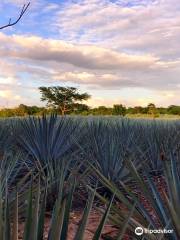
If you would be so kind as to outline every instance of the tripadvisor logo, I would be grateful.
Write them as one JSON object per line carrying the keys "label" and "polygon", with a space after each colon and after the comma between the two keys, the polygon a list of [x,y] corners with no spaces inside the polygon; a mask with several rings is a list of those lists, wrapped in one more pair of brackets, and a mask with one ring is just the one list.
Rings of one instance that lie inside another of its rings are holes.
{"label": "tripadvisor logo", "polygon": [[135,234],[139,236],[143,234],[143,228],[141,227],[137,227],[135,230]]}
{"label": "tripadvisor logo", "polygon": [[148,234],[169,234],[173,233],[173,230],[171,229],[155,229],[153,230],[140,227],[136,227],[135,232],[135,234],[139,236],[143,234],[143,233]]}

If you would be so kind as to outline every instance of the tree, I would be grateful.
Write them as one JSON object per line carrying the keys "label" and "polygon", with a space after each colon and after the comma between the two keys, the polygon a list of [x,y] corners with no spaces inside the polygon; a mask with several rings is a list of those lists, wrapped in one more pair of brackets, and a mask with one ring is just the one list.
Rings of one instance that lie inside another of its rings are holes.
{"label": "tree", "polygon": [[0,27],[0,30],[2,30],[2,29],[16,25],[21,19],[27,10],[30,5],[30,1],[28,4],[24,4],[18,18],[14,21],[12,23],[12,19],[10,18],[8,23]]}
{"label": "tree", "polygon": [[89,106],[88,106],[85,104],[84,104],[77,103],[73,105],[73,109],[75,114],[83,114],[85,112],[86,113],[90,110]]}
{"label": "tree", "polygon": [[158,111],[155,105],[156,104],[151,103],[149,105],[148,103],[147,110],[148,108],[148,112],[151,116],[152,115],[153,118],[158,117]]}
{"label": "tree", "polygon": [[14,112],[15,116],[21,116],[34,115],[43,113],[46,110],[42,107],[34,106],[29,106],[22,104],[19,105],[19,106],[11,110]]}
{"label": "tree", "polygon": [[180,106],[172,105],[170,105],[167,110],[167,111],[169,114],[180,115]]}
{"label": "tree", "polygon": [[18,116],[23,116],[28,115],[28,107],[26,105],[22,104],[21,104],[16,108],[14,109],[15,115]]}
{"label": "tree", "polygon": [[[97,115],[109,115],[109,108],[108,108],[105,106],[100,106],[96,109]],[[110,112],[110,114],[111,114],[111,113]]]}
{"label": "tree", "polygon": [[126,114],[126,107],[121,104],[117,104],[113,106],[113,115],[118,115],[125,116]]}
{"label": "tree", "polygon": [[147,113],[147,108],[144,108],[140,106],[135,106],[133,109],[133,113],[136,114],[140,114]]}
{"label": "tree", "polygon": [[81,101],[88,100],[90,97],[90,95],[86,93],[79,93],[77,88],[73,87],[63,87],[57,86],[53,87],[40,87],[39,89],[42,96],[41,99],[41,101],[47,101],[47,106],[57,108],[61,113],[63,115],[74,110],[77,106],[77,104],[83,102]]}

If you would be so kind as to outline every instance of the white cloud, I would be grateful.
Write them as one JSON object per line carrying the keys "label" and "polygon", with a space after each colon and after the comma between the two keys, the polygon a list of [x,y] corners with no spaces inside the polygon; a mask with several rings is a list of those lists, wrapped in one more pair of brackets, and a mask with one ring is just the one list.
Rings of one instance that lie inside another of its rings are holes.
{"label": "white cloud", "polygon": [[44,39],[39,37],[33,36],[28,37],[26,36],[17,36],[19,35],[8,36],[1,33],[0,36],[0,43],[4,45],[0,48],[0,56],[9,56],[15,58],[29,59],[33,60],[46,61],[55,61],[55,62],[71,64],[77,67],[91,69],[111,69],[109,70],[118,69],[141,69],[148,68],[154,65],[159,59],[149,54],[139,55],[123,53],[111,50],[104,48],[91,45],[79,45],[69,44],[63,41],[56,40],[50,39]]}
{"label": "white cloud", "polygon": [[62,37],[72,42],[89,43],[94,43],[105,46],[112,49],[116,48],[136,52],[150,52],[161,57],[165,56],[170,58],[180,55],[180,52],[178,47],[180,34],[180,29],[179,25],[180,21],[180,7],[179,0],[135,1],[113,1],[113,2],[105,0],[98,1],[100,0],[90,1],[83,0],[69,4],[67,3],[64,8],[61,8],[57,14],[55,19],[57,30]]}
{"label": "white cloud", "polygon": [[2,57],[1,64],[1,74],[3,77],[1,80],[1,84],[9,83],[12,84],[19,83],[19,80],[24,80],[24,75],[29,76],[36,86],[46,83],[73,83],[86,86],[90,89],[118,89],[130,87],[136,88],[140,87],[150,89],[172,90],[178,88],[180,69],[180,59],[164,61],[155,56],[148,54],[141,55],[133,54],[129,54],[113,50],[92,45],[79,45],[67,43],[63,41],[51,39],[45,39],[35,36],[28,36],[16,35],[10,36],[0,33],[0,56]]}

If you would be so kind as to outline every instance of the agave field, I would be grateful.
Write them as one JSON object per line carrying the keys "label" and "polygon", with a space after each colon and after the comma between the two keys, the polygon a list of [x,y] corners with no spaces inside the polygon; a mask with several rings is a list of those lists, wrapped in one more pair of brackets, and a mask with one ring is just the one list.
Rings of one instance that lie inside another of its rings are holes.
{"label": "agave field", "polygon": [[[114,117],[60,117],[52,114],[51,116],[5,119],[0,120],[0,240],[16,240],[20,239],[29,240],[88,240],[87,233],[90,223],[89,219],[92,213],[97,213],[99,218],[91,234],[91,240],[106,239],[104,240],[139,239],[149,240],[160,239],[180,240],[180,121],[152,120],[139,120]],[[79,211],[80,215],[74,232],[70,235],[70,227],[73,210]],[[134,233],[137,227],[142,229],[143,235]],[[113,230],[105,233],[104,229],[108,226]],[[155,230],[162,230],[158,234]]]}

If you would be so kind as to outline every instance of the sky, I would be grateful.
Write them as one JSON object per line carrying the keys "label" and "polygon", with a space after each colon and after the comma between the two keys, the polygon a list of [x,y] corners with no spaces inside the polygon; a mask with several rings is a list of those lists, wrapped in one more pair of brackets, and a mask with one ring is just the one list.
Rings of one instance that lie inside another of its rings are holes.
{"label": "sky", "polygon": [[[0,107],[10,107],[17,106],[21,103],[28,105],[41,105],[38,87],[43,86],[75,86],[83,92],[88,92],[92,97],[87,103],[91,106],[122,104],[129,106],[144,106],[152,102],[159,106],[180,105],[180,47],[179,43],[180,35],[180,0],[50,0],[31,0],[31,5],[21,21],[17,25],[0,31]],[[16,19],[22,7],[26,0],[0,0],[0,26],[8,22],[9,18]]]}

